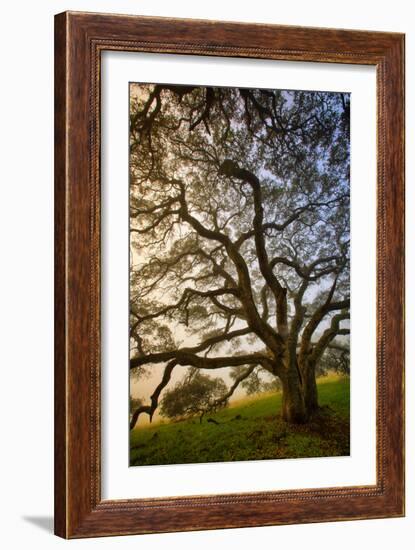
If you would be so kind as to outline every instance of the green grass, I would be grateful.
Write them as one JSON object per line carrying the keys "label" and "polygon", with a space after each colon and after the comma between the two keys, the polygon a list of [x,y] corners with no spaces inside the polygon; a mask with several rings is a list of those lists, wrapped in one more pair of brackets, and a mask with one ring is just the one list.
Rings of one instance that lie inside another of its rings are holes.
{"label": "green grass", "polygon": [[[349,378],[331,376],[318,380],[319,402],[322,410],[306,425],[295,426],[285,423],[281,418],[281,393],[261,396],[253,400],[245,400],[214,414],[207,414],[201,425],[198,418],[174,423],[161,423],[132,430],[130,438],[130,465],[141,465],[175,464],[270,459],[349,455]],[[208,418],[216,420],[220,424],[208,423]]]}

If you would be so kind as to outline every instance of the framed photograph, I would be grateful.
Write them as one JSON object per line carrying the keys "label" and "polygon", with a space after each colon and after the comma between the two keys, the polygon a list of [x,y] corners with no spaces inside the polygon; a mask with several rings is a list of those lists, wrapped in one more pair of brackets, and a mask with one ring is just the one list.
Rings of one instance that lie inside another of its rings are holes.
{"label": "framed photograph", "polygon": [[404,516],[404,34],[66,12],[55,19],[55,533],[70,538]]}

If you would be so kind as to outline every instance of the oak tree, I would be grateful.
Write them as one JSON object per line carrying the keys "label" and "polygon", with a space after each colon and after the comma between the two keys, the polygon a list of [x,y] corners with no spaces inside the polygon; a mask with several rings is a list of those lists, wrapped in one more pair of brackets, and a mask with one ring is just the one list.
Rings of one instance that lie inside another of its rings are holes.
{"label": "oak tree", "polygon": [[142,413],[153,417],[164,389],[168,386],[174,369],[190,367],[207,371],[231,367],[237,373],[225,394],[229,398],[240,384],[261,372],[279,379],[283,394],[282,418],[291,423],[305,423],[319,406],[315,372],[330,346],[349,348],[349,274],[350,260],[349,207],[349,95],[340,93],[139,84],[132,84],[130,98],[130,311],[131,373],[140,373],[162,366],[162,374],[149,402],[138,407],[132,416],[131,428]]}

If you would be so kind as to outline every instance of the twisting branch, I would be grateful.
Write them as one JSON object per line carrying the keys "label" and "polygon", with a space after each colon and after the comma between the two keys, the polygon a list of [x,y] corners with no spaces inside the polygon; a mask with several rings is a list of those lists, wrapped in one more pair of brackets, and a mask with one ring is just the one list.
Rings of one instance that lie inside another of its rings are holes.
{"label": "twisting branch", "polygon": [[300,351],[300,360],[304,358],[310,351],[311,339],[315,331],[328,313],[338,310],[346,309],[350,307],[350,299],[348,298],[337,301],[332,301],[336,288],[338,280],[338,275],[336,275],[330,288],[325,300],[322,305],[315,310],[306,326],[305,327],[302,335]]}
{"label": "twisting branch", "polygon": [[219,173],[247,182],[251,186],[253,193],[255,215],[253,220],[254,236],[259,267],[264,278],[274,295],[277,306],[277,320],[278,332],[284,339],[287,334],[287,306],[286,289],[282,287],[277,278],[273,272],[268,259],[263,229],[263,210],[261,186],[258,178],[250,171],[239,167],[237,163],[227,158],[221,165]]}
{"label": "twisting branch", "polygon": [[218,369],[226,367],[247,365],[254,364],[259,364],[268,366],[269,360],[266,356],[260,353],[255,353],[243,355],[216,357],[209,358],[207,357],[201,357],[190,351],[185,348],[166,352],[152,353],[142,356],[134,357],[130,359],[130,369],[150,363],[156,364],[165,362],[174,359],[177,365],[198,367],[204,369]]}
{"label": "twisting branch", "polygon": [[248,378],[255,369],[257,365],[253,365],[248,367],[237,377],[232,385],[227,392],[214,402],[214,407],[219,407],[223,404],[227,402],[230,397],[231,397],[242,381]]}
{"label": "twisting branch", "polygon": [[188,305],[190,300],[195,297],[208,298],[213,300],[216,297],[226,295],[238,296],[239,294],[238,289],[224,288],[216,289],[208,291],[202,291],[188,287],[183,292],[181,297],[178,302],[165,307],[156,312],[142,316],[136,315],[139,323],[166,315],[173,310],[179,310],[182,305]]}
{"label": "twisting branch", "polygon": [[336,336],[341,335],[347,335],[351,331],[347,328],[341,329],[340,326],[340,322],[350,318],[350,314],[347,310],[333,316],[333,317],[329,328],[325,330],[316,345],[314,346],[312,354],[312,359],[315,363],[318,361],[324,352],[327,347]]}
{"label": "twisting branch", "polygon": [[271,349],[278,350],[283,342],[283,337],[279,334],[267,323],[261,318],[256,307],[252,292],[252,283],[248,268],[244,259],[228,236],[218,231],[212,230],[204,226],[201,222],[191,215],[188,209],[185,192],[185,187],[182,181],[176,180],[177,185],[181,188],[181,203],[180,216],[182,220],[190,224],[201,237],[216,241],[224,245],[229,257],[233,262],[238,274],[238,287],[240,291],[239,296],[249,324],[253,331],[262,337],[264,341]]}
{"label": "twisting branch", "polygon": [[162,391],[167,385],[170,380],[171,376],[173,370],[177,363],[174,360],[168,363],[164,371],[162,379],[151,396],[150,400],[151,404],[148,406],[141,406],[136,409],[133,414],[130,421],[130,429],[134,428],[138,420],[139,416],[143,413],[148,414],[151,422],[158,405],[158,400],[160,395]]}

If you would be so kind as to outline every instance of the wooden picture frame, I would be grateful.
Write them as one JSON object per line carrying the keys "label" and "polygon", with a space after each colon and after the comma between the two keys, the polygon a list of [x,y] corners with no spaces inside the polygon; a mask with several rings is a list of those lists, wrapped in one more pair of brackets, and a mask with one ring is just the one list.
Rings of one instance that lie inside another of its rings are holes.
{"label": "wooden picture frame", "polygon": [[[55,534],[65,538],[87,537],[360,519],[404,516],[404,34],[250,24],[85,13],[64,12],[55,17]],[[321,488],[257,493],[103,501],[101,497],[100,399],[100,61],[103,50],[167,53],[371,65],[377,70],[377,389],[376,449],[377,479],[374,486]]]}

